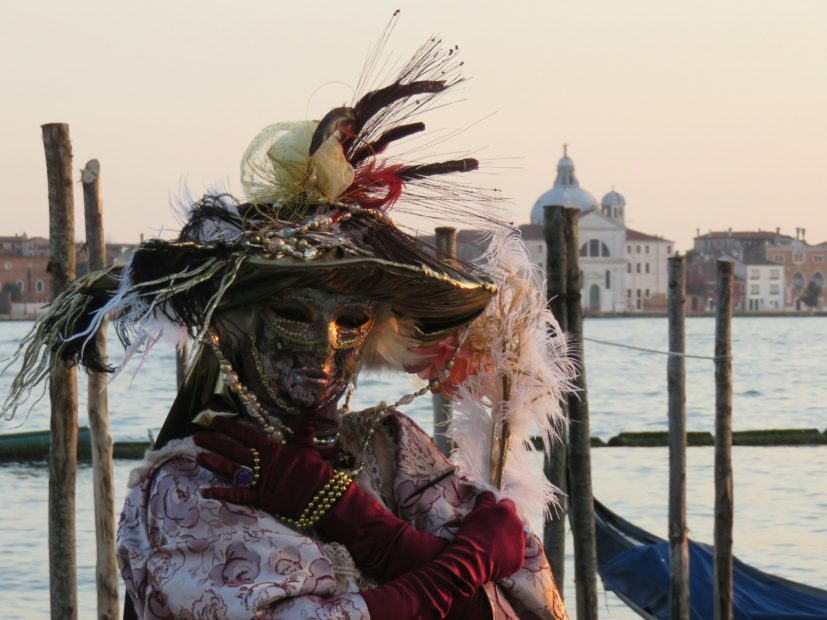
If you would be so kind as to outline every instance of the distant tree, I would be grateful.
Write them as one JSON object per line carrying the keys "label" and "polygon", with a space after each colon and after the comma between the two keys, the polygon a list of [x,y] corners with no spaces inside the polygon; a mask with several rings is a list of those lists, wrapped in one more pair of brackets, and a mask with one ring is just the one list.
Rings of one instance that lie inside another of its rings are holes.
{"label": "distant tree", "polygon": [[811,279],[799,298],[801,302],[811,308],[815,308],[818,306],[822,290],[822,286],[816,281]]}

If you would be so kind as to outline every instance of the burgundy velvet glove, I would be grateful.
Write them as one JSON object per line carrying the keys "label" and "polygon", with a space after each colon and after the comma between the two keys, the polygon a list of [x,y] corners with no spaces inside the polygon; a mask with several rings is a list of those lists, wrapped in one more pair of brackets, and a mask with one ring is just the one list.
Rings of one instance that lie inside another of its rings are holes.
{"label": "burgundy velvet glove", "polygon": [[[251,446],[260,452],[260,478],[254,488],[211,488],[202,490],[204,497],[257,506],[273,515],[296,518],[316,493],[333,475],[316,450],[272,442],[252,428],[229,419],[218,417],[211,423],[210,429],[222,432],[236,441],[213,432],[200,432],[193,436],[195,444],[218,454],[200,453],[196,461],[202,466],[218,474],[232,479],[241,465],[254,468]],[[326,538],[343,543],[360,569],[382,583],[438,557],[447,544],[445,540],[417,530],[388,511],[353,483],[316,526]]]}
{"label": "burgundy velvet glove", "polygon": [[368,607],[372,620],[399,620],[425,618],[445,618],[453,601],[472,597],[482,585],[493,579],[503,578],[516,572],[522,565],[524,556],[525,536],[523,525],[518,517],[513,503],[508,500],[497,502],[492,494],[486,492],[479,495],[475,508],[463,521],[457,536],[438,558],[382,586],[360,592]]}
{"label": "burgundy velvet glove", "polygon": [[325,537],[343,543],[360,569],[381,583],[388,581],[413,569],[418,568],[426,562],[437,558],[448,544],[444,539],[421,531],[391,513],[354,483],[339,500],[318,523],[318,529]]}
{"label": "burgundy velvet glove", "polygon": [[314,496],[333,476],[333,471],[322,459],[316,450],[298,445],[276,443],[253,428],[227,418],[217,417],[210,424],[210,430],[222,432],[226,437],[214,432],[198,432],[193,437],[195,444],[217,454],[201,453],[197,455],[198,465],[233,480],[241,465],[254,469],[253,447],[259,454],[260,474],[257,483],[251,488],[237,487],[233,488],[219,487],[203,489],[202,496],[240,504],[253,505],[275,516],[282,516],[294,519],[299,516]]}

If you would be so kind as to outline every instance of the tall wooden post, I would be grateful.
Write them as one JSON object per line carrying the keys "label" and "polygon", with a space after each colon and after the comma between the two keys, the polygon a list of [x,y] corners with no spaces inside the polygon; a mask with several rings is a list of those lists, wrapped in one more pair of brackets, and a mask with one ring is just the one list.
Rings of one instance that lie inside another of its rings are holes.
{"label": "tall wooden post", "polygon": [[[667,363],[669,437],[669,527],[671,578],[671,612],[673,620],[689,620],[689,562],[687,532],[686,497],[686,451],[687,445],[685,403],[685,358],[681,355],[669,355]],[[685,258],[676,254],[668,260],[668,312],[669,352],[675,354],[685,354]]]}
{"label": "tall wooden post", "polygon": [[187,369],[187,361],[189,354],[189,344],[185,341],[176,346],[176,374],[177,386],[179,390],[183,387],[185,381]]}
{"label": "tall wooden post", "polygon": [[573,340],[573,355],[580,369],[575,382],[577,391],[569,396],[568,409],[570,422],[568,454],[571,506],[569,514],[573,532],[577,613],[578,620],[590,620],[598,618],[596,543],[590,455],[590,433],[586,371],[583,354],[583,316],[581,302],[582,277],[579,264],[579,237],[578,233],[579,211],[575,209],[565,209],[565,234],[567,249],[567,312],[568,328]]}
{"label": "tall wooden post", "polygon": [[[453,446],[446,434],[450,423],[452,412],[451,401],[440,394],[434,394],[432,398],[433,414],[433,436],[435,444],[446,457],[451,453]],[[456,229],[452,227],[438,227],[435,229],[436,247],[439,255],[443,258],[456,258],[457,240]]]}
{"label": "tall wooden post", "polygon": [[[76,538],[75,523],[75,507],[77,456],[77,391],[76,370],[53,356],[51,360],[49,387],[51,405],[49,471],[49,553],[51,617],[55,620],[75,620],[77,616]],[[50,257],[48,267],[50,273],[53,299],[75,279],[74,209],[72,181],[72,153],[68,125],[56,123],[41,126],[47,167],[50,232]]]}
{"label": "tall wooden post", "polygon": [[716,416],[715,423],[715,483],[714,564],[714,620],[732,620],[733,558],[732,554],[734,501],[733,495],[732,446],[732,364],[731,353],[733,261],[719,260],[717,264],[717,298],[715,348]]}
{"label": "tall wooden post", "polygon": [[[87,379],[88,405],[87,409],[90,423],[93,472],[93,484],[97,556],[96,562],[97,608],[99,620],[114,620],[119,616],[118,593],[118,572],[115,555],[115,525],[113,459],[113,444],[110,432],[106,375],[100,373],[90,372]],[[106,267],[105,241],[102,217],[102,198],[100,180],[100,165],[97,159],[89,160],[81,172],[83,189],[86,238],[90,272],[100,270]],[[107,354],[106,335],[108,323],[104,320],[91,345],[97,349],[102,360],[106,360]]]}
{"label": "tall wooden post", "polygon": [[[560,328],[565,334],[568,330],[567,323],[566,243],[564,233],[564,206],[545,206],[544,217],[544,233],[547,251],[546,261],[547,295],[552,312],[557,320]],[[551,447],[544,459],[544,471],[548,480],[562,491],[560,512],[544,523],[543,541],[545,550],[562,597],[565,572],[565,517],[567,512],[566,447],[566,437],[561,437],[561,443]],[[567,402],[561,403],[564,415],[568,415]]]}

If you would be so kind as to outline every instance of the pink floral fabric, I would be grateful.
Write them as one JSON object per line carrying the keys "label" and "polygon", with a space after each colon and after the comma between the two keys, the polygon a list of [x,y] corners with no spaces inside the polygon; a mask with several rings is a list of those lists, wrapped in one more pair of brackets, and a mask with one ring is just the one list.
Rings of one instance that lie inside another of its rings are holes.
{"label": "pink floral fabric", "polygon": [[[201,497],[200,489],[225,484],[194,461],[198,450],[189,439],[173,442],[161,451],[148,454],[148,459],[133,476],[118,528],[117,557],[127,589],[140,619],[246,619],[369,620],[369,612],[354,580],[338,582],[334,561],[321,542],[287,527],[271,516],[256,509]],[[450,539],[454,535],[460,518],[472,508],[478,490],[459,479],[450,463],[436,449],[427,435],[405,416],[397,414],[390,417],[384,429],[394,435],[397,448],[393,488],[398,515],[422,530]],[[507,581],[486,585],[494,620],[527,618],[543,620],[563,620],[567,618],[539,541],[533,534],[527,537],[525,566]]]}

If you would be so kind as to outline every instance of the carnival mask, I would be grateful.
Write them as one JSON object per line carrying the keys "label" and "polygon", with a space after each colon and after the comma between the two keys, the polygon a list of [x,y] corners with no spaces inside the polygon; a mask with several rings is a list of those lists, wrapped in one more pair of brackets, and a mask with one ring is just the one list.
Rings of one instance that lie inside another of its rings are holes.
{"label": "carnival mask", "polygon": [[310,288],[290,290],[257,309],[257,320],[250,338],[252,357],[257,377],[267,395],[260,395],[288,413],[298,413],[309,409],[320,410],[339,400],[357,369],[362,348],[375,320],[374,304],[354,296],[332,293]]}

